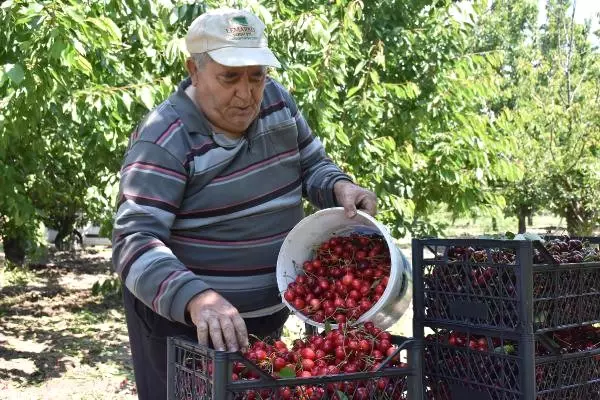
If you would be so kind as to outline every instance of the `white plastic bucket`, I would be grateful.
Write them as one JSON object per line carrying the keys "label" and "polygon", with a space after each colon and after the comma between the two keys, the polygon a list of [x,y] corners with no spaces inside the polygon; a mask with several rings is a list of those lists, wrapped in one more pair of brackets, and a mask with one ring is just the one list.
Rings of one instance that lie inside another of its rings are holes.
{"label": "white plastic bucket", "polygon": [[[304,322],[319,328],[324,328],[325,324],[314,321],[294,308],[283,296],[283,292],[302,270],[303,262],[314,258],[315,254],[314,250],[322,243],[335,236],[347,236],[354,232],[365,233],[377,233],[383,236],[390,251],[391,269],[388,284],[384,292],[376,303],[355,322],[358,323],[371,321],[381,329],[387,329],[400,319],[407,309],[412,299],[412,275],[410,263],[398,247],[386,227],[369,215],[361,211],[352,219],[347,218],[342,207],[321,210],[301,220],[287,235],[279,252],[276,272],[279,291],[282,295],[282,301]],[[337,328],[337,324],[331,324],[331,328]]]}

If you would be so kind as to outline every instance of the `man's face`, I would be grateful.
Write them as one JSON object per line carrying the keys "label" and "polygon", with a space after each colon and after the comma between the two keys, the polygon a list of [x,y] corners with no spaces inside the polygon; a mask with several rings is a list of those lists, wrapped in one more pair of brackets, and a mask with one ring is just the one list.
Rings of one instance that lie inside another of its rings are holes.
{"label": "man's face", "polygon": [[264,90],[266,77],[266,68],[262,66],[236,67],[227,67],[210,60],[199,69],[193,60],[189,60],[187,65],[195,90],[195,102],[218,131],[236,135],[242,135],[257,116],[259,112]]}

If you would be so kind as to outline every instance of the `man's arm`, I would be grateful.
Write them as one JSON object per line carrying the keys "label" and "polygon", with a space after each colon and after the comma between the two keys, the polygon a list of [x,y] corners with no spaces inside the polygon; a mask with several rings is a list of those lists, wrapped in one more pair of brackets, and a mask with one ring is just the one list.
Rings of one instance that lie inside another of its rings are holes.
{"label": "man's arm", "polygon": [[185,324],[191,323],[196,326],[199,344],[208,345],[210,336],[215,349],[235,351],[248,346],[248,336],[245,324],[237,309],[182,264],[166,245],[176,213],[182,201],[187,180],[187,172],[182,163],[161,147],[151,141],[137,141],[131,147],[127,154],[121,173],[119,204],[113,231],[113,264],[128,289],[147,306],[165,318]]}
{"label": "man's arm", "polygon": [[128,289],[147,306],[160,315],[170,320],[186,323],[185,310],[188,302],[196,295],[210,288],[180,262],[166,245],[176,213],[182,200],[187,178],[186,172],[181,162],[155,143],[147,141],[137,141],[129,149],[121,171],[119,202],[113,230],[113,265]]}

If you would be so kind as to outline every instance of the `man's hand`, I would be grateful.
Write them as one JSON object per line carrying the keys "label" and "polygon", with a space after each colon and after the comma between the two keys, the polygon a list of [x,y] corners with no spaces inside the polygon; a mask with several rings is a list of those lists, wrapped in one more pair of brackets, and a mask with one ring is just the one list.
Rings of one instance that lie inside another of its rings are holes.
{"label": "man's hand", "polygon": [[218,352],[226,350],[231,351],[245,350],[248,346],[248,335],[246,326],[244,321],[236,308],[220,295],[216,292],[212,290],[207,290],[195,296],[187,305],[187,310],[193,322],[197,329],[198,343],[207,346],[209,345],[209,335],[214,347]]}
{"label": "man's hand", "polygon": [[356,215],[357,207],[361,210],[373,216],[377,213],[377,200],[376,195],[372,192],[354,184],[352,182],[345,180],[340,180],[335,183],[333,188],[335,197],[338,203],[339,204],[344,207],[347,217],[352,218]]}

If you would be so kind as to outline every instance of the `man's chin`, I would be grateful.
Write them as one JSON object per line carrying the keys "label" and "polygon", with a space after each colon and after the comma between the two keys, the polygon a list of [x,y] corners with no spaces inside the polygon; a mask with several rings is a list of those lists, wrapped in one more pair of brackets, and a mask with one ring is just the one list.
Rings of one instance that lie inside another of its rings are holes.
{"label": "man's chin", "polygon": [[249,120],[245,118],[244,119],[240,119],[239,121],[235,119],[230,120],[230,123],[231,131],[236,132],[244,133],[252,123],[252,120]]}

